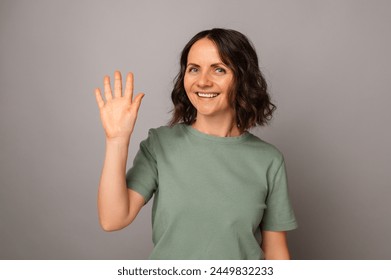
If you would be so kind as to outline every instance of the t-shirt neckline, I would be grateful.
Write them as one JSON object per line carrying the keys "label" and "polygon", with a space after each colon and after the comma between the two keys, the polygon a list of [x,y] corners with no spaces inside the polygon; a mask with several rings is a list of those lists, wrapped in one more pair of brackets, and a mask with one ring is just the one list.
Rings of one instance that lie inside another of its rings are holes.
{"label": "t-shirt neckline", "polygon": [[222,137],[211,135],[201,132],[196,129],[195,129],[190,125],[182,124],[182,125],[186,131],[200,138],[211,141],[222,143],[238,143],[243,141],[247,139],[250,135],[250,133],[246,131],[240,135],[239,136],[229,137]]}

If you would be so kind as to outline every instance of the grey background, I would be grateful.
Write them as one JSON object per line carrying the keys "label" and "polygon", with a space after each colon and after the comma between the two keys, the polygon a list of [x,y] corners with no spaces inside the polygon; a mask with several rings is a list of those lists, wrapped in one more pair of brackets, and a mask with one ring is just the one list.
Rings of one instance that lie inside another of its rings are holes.
{"label": "grey background", "polygon": [[146,92],[130,147],[128,166],[132,161],[140,141],[146,137],[149,128],[164,125],[169,119],[171,106],[170,95],[173,77],[177,74],[179,54],[185,43],[198,31],[214,27],[234,28],[246,34],[256,46],[262,69],[269,83],[271,95],[278,108],[271,126],[253,130],[255,134],[278,147],[285,154],[292,200],[300,227],[288,235],[292,257],[296,259],[391,259],[390,186],[391,131],[390,95],[391,1],[246,1],[208,0],[186,1],[1,1],[0,5],[0,245],[0,259],[146,259],[151,251],[151,202],[145,207],[131,226],[119,232],[107,233],[100,229],[97,216],[97,189],[104,156],[105,141],[93,92],[95,87],[102,87],[104,74],[112,75],[115,70],[135,72],[135,90]]}

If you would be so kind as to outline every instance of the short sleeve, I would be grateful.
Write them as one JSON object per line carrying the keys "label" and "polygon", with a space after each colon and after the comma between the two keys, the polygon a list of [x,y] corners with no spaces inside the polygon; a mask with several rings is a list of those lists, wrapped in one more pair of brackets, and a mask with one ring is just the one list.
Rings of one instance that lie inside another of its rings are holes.
{"label": "short sleeve", "polygon": [[156,159],[156,155],[154,151],[154,138],[153,131],[152,128],[149,132],[148,138],[144,140],[140,143],[140,148],[135,157],[133,162],[133,166],[127,171],[126,178],[126,183],[127,187],[137,192],[143,196],[146,203],[151,199],[158,186],[157,179],[158,175]]}
{"label": "short sleeve", "polygon": [[265,210],[261,225],[261,230],[276,231],[285,231],[292,230],[297,228],[297,223],[295,217],[289,198],[286,173],[284,160],[282,160],[276,172],[269,183],[269,187],[267,196],[266,201],[266,210]]}

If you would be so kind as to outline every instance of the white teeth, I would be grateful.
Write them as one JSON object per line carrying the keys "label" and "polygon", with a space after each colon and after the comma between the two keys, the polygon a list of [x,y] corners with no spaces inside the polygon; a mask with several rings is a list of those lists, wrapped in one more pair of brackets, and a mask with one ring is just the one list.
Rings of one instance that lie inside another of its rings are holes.
{"label": "white teeth", "polygon": [[199,97],[212,98],[217,96],[219,94],[215,93],[205,93],[197,92],[197,94]]}

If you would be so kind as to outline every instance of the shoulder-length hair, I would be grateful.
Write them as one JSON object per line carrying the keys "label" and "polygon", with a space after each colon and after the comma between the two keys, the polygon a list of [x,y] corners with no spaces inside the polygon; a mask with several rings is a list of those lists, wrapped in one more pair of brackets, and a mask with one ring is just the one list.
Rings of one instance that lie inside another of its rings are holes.
{"label": "shoulder-length hair", "polygon": [[182,51],[180,59],[180,70],[174,81],[174,87],[172,91],[171,96],[174,106],[172,118],[169,123],[171,126],[177,123],[183,123],[190,125],[194,123],[196,119],[196,109],[191,103],[187,96],[184,86],[184,78],[187,66],[187,60],[190,49],[194,43],[203,38],[207,38],[214,42],[218,50],[221,60],[233,71],[234,79],[230,94],[231,104],[236,116],[236,122],[239,128],[242,132],[257,125],[261,126],[266,125],[271,118],[276,107],[271,101],[267,89],[267,84],[259,68],[257,54],[252,44],[247,37],[238,31],[227,29],[214,28],[214,29],[202,31],[195,35],[186,45]]}

